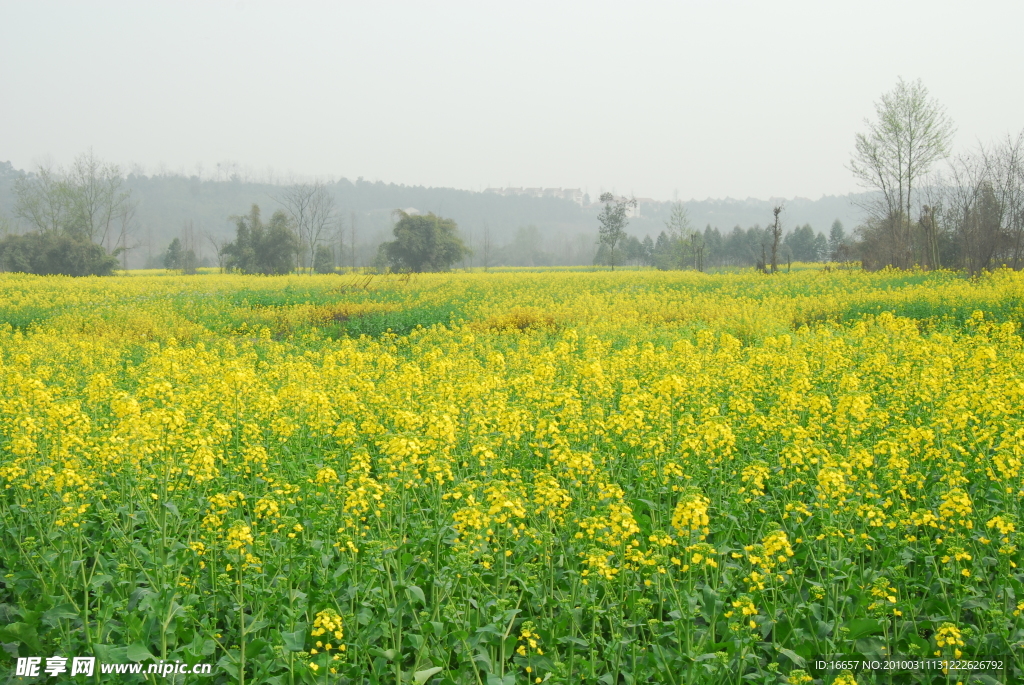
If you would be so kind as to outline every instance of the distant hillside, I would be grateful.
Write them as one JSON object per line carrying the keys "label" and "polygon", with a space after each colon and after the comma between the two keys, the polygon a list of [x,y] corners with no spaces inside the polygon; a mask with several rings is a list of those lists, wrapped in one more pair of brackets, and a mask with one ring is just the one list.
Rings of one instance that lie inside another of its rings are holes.
{"label": "distant hillside", "polygon": [[[397,209],[432,212],[454,219],[477,254],[473,259],[480,263],[486,233],[491,241],[491,263],[533,263],[537,258],[523,254],[545,254],[544,263],[591,264],[596,248],[598,203],[582,206],[569,199],[409,186],[343,179],[330,185],[341,219],[341,231],[331,239],[347,265],[351,259],[351,224],[356,226],[356,262],[361,265],[370,263],[380,242],[391,239],[392,212]],[[284,186],[235,180],[217,181],[174,175],[152,176],[129,175],[125,181],[139,205],[129,266],[138,267],[157,258],[190,221],[199,256],[212,260],[213,248],[207,236],[220,240],[232,238],[235,231],[229,217],[246,212],[256,202],[267,215],[282,206],[277,200]],[[725,233],[737,225],[744,228],[771,223],[774,200],[707,199],[684,202],[693,228],[702,229],[709,224]],[[850,231],[860,222],[861,214],[852,202],[856,195],[811,200],[800,198],[785,201],[783,219],[788,230],[809,223],[816,232],[826,232],[837,217]],[[632,236],[657,238],[671,214],[671,202],[644,201],[626,229]],[[14,231],[26,230],[14,217],[14,182],[25,173],[6,162],[0,162],[0,213]]]}

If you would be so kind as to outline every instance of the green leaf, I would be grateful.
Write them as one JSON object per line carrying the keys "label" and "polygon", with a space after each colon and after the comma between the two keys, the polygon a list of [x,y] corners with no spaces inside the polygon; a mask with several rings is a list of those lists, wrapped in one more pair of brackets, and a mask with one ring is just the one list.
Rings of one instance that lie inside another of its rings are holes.
{"label": "green leaf", "polygon": [[246,634],[251,634],[263,629],[270,623],[265,620],[257,620],[253,617],[245,617],[248,619],[245,623],[245,630]]}
{"label": "green leaf", "polygon": [[120,663],[127,661],[127,647],[114,647],[110,645],[100,644],[93,644],[93,650],[94,654],[100,662],[107,663],[115,662]]}
{"label": "green leaf", "polygon": [[881,633],[883,629],[881,624],[877,620],[864,618],[865,619],[855,619],[848,622],[845,627],[849,630],[847,637],[854,640],[866,636]]}
{"label": "green leaf", "polygon": [[443,667],[433,667],[431,668],[415,672],[413,676],[413,682],[417,685],[424,685],[429,678],[442,671]]}
{"label": "green leaf", "polygon": [[778,652],[783,655],[790,659],[795,665],[802,668],[805,664],[806,660],[802,657],[791,650],[786,648],[779,648]]}
{"label": "green leaf", "polygon": [[487,677],[487,685],[515,685],[515,673],[507,673],[504,677],[494,674],[489,674]]}
{"label": "green leaf", "polygon": [[39,638],[35,627],[24,623],[19,622],[10,624],[0,629],[0,642],[13,642],[23,644],[34,652],[41,652],[43,648]]}
{"label": "green leaf", "polygon": [[239,665],[238,650],[231,650],[231,652],[220,659],[217,663],[218,668],[228,673],[229,677],[237,680],[239,675]]}
{"label": "green leaf", "polygon": [[920,655],[927,655],[930,650],[930,643],[915,633],[910,633],[907,638],[909,643],[917,648]]}
{"label": "green leaf", "polygon": [[269,644],[266,640],[261,639],[257,639],[246,644],[245,655],[247,659],[253,659],[261,654]]}
{"label": "green leaf", "polygon": [[304,650],[305,636],[305,629],[300,629],[292,632],[286,632],[282,631],[281,634],[285,649],[291,652],[300,652]]}
{"label": "green leaf", "polygon": [[418,586],[414,585],[411,585],[406,588],[412,596],[420,601],[424,605],[426,605],[425,595],[422,589]]}
{"label": "green leaf", "polygon": [[43,615],[43,622],[55,628],[61,619],[72,619],[79,618],[79,613],[71,604],[65,603],[47,610]]}
{"label": "green leaf", "polygon": [[139,662],[148,659],[155,659],[149,651],[147,647],[136,642],[135,644],[129,645],[127,649],[127,657],[130,661]]}
{"label": "green leaf", "polygon": [[90,583],[90,587],[97,589],[101,588],[105,584],[112,581],[113,577],[108,574],[102,574],[94,577]]}

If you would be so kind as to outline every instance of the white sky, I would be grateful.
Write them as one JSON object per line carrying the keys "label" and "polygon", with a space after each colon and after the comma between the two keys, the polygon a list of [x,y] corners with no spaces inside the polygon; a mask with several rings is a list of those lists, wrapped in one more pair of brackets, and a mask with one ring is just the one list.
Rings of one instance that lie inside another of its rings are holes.
{"label": "white sky", "polygon": [[358,177],[407,184],[477,189],[499,185],[586,188],[593,194],[605,189],[662,199],[720,197],[816,197],[859,190],[845,166],[864,117],[874,116],[873,103],[898,80],[920,78],[958,126],[957,147],[962,149],[1024,129],[1024,2],[586,2],[349,3],[243,2],[37,2],[0,0],[0,159],[28,169],[46,156],[63,165],[90,146],[105,160],[193,174],[200,162],[207,176],[218,161],[231,160],[264,173]]}

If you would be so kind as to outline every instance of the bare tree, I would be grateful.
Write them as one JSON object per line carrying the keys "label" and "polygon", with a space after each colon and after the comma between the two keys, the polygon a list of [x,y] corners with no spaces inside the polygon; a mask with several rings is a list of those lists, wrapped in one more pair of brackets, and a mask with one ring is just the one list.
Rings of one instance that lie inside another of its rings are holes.
{"label": "bare tree", "polygon": [[357,254],[356,250],[357,230],[357,216],[354,211],[350,213],[349,232],[349,252],[351,260],[351,267],[354,272],[357,267]]}
{"label": "bare tree", "polygon": [[894,90],[883,95],[875,105],[877,121],[864,120],[869,132],[856,135],[855,149],[849,167],[864,187],[879,190],[883,198],[864,207],[872,213],[875,220],[886,226],[889,240],[890,264],[902,268],[909,267],[913,252],[911,216],[912,204],[916,198],[914,191],[919,180],[926,176],[934,162],[947,156],[955,129],[945,111],[928,93],[920,80],[908,84],[900,78]]}
{"label": "bare tree", "polygon": [[947,193],[947,219],[953,230],[959,243],[961,257],[963,264],[971,274],[975,274],[987,266],[991,256],[987,245],[989,236],[983,217],[982,206],[988,181],[983,156],[975,154],[963,154],[956,157],[950,164],[950,182]]}
{"label": "bare tree", "polygon": [[773,274],[777,272],[777,259],[778,249],[782,235],[782,225],[780,221],[780,215],[783,210],[783,205],[777,205],[773,208],[774,222],[768,229],[771,242],[771,260],[770,267]]}
{"label": "bare tree", "polygon": [[16,201],[15,208],[15,216],[28,222],[31,228],[40,232],[63,231],[68,222],[69,205],[67,196],[68,190],[61,171],[53,168],[51,164],[40,164],[32,174],[18,178],[15,184]]}
{"label": "bare tree", "polygon": [[41,232],[60,231],[103,245],[109,253],[114,252],[118,225],[124,226],[126,217],[134,216],[135,208],[130,191],[123,188],[123,180],[118,165],[101,162],[91,150],[76,158],[70,168],[66,170],[41,164],[34,174],[17,180],[15,190],[17,195],[16,215],[25,220],[36,230]]}
{"label": "bare tree", "polygon": [[923,237],[923,264],[926,268],[934,270],[940,268],[938,210],[934,204],[924,204],[921,209],[918,223],[921,229]]}
{"label": "bare tree", "polygon": [[224,249],[225,247],[230,241],[224,238],[219,239],[215,238],[211,232],[207,231],[205,235],[208,241],[214,248],[218,263],[218,268],[222,274],[224,271],[225,256]]}
{"label": "bare tree", "polygon": [[322,238],[336,220],[334,197],[322,182],[315,181],[311,183],[300,183],[285,188],[278,199],[287,208],[299,236],[301,245],[309,254],[309,264],[313,265],[316,250]]}
{"label": "bare tree", "polygon": [[989,150],[982,149],[981,153],[985,161],[985,166],[998,199],[1001,230],[1005,238],[1005,252],[1002,256],[1017,270],[1024,265],[1024,186],[1024,130],[1014,139],[1008,136],[1003,144]]}
{"label": "bare tree", "polygon": [[118,217],[119,231],[117,242],[122,258],[122,268],[127,271],[128,267],[128,255],[129,251],[134,249],[140,245],[137,241],[129,246],[129,238],[135,234],[137,230],[136,215],[137,203],[129,201],[125,205]]}
{"label": "bare tree", "polygon": [[483,268],[485,272],[489,270],[491,257],[493,248],[493,244],[488,223],[484,222],[483,232],[482,249]]}
{"label": "bare tree", "polygon": [[118,217],[124,213],[131,202],[130,190],[123,190],[121,173],[118,165],[101,162],[91,149],[76,158],[65,176],[72,223],[70,227],[87,239],[105,245],[110,253],[114,227]]}
{"label": "bare tree", "polygon": [[181,267],[184,274],[193,275],[197,272],[198,258],[197,251],[198,247],[195,234],[195,228],[193,220],[190,219],[185,221],[183,225],[181,242],[182,248],[182,252]]}

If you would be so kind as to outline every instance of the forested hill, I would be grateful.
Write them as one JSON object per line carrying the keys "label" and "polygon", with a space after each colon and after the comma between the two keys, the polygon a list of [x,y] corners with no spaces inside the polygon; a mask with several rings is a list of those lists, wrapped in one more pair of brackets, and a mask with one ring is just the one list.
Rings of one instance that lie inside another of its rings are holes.
{"label": "forested hill", "polygon": [[[354,222],[357,262],[368,264],[380,242],[390,239],[394,209],[432,212],[456,220],[464,239],[479,253],[487,234],[498,263],[522,263],[531,261],[516,252],[541,250],[557,263],[592,263],[596,248],[598,203],[582,206],[567,199],[413,186],[344,179],[329,184],[341,221],[341,230],[331,239],[350,246]],[[254,202],[268,215],[279,208],[283,185],[235,180],[207,180],[179,175],[130,175],[123,181],[138,204],[129,265],[138,266],[158,258],[167,245],[190,225],[198,253],[212,255],[211,237],[219,241],[234,236],[230,216],[246,213]],[[699,230],[710,224],[726,234],[735,226],[767,225],[772,219],[772,207],[778,200],[709,199],[685,201],[691,225]],[[827,234],[831,224],[838,217],[849,230],[860,223],[861,213],[853,202],[857,196],[827,196],[818,200],[786,199],[783,219],[788,230],[809,223],[815,231]],[[641,238],[648,236],[655,240],[671,214],[671,202],[640,202],[639,215],[631,218],[626,232]],[[28,229],[15,218],[15,181],[26,172],[15,169],[7,162],[0,162],[0,228],[17,231]]]}

